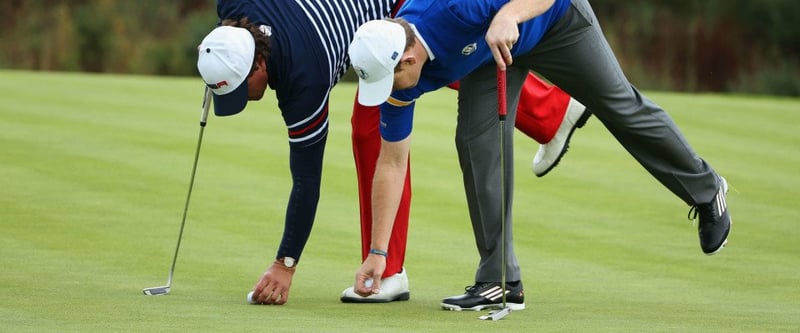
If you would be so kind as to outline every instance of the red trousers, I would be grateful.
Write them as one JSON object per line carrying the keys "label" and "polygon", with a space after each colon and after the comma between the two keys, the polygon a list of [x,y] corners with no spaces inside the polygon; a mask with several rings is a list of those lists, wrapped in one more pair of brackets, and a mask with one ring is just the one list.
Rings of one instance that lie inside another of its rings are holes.
{"label": "red trousers", "polygon": [[[381,144],[381,137],[379,131],[379,107],[369,107],[358,104],[356,98],[351,119],[352,131],[352,143],[358,181],[361,229],[362,261],[366,258],[370,249],[372,222],[371,199],[372,181]],[[515,127],[523,133],[540,143],[548,143],[555,134],[565,114],[570,96],[557,87],[548,84],[531,73],[523,85],[518,106]],[[399,208],[394,222],[387,252],[386,268],[383,274],[384,278],[402,271],[405,257],[411,197],[410,165],[409,165]],[[450,86],[457,90],[458,83]]]}

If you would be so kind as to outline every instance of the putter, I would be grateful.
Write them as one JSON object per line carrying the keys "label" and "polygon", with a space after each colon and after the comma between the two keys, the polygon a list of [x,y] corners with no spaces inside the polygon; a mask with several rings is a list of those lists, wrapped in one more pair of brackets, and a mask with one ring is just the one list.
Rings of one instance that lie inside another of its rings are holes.
{"label": "putter", "polygon": [[179,250],[186,219],[194,181],[198,162],[200,149],[203,136],[203,132],[206,125],[209,109],[211,102],[211,90],[206,86],[204,93],[200,123],[200,130],[191,173],[190,182],[186,199],[176,247],[169,273],[167,284],[163,286],[144,288],[143,293],[150,296],[165,295],[169,293],[172,285],[174,271]]}
{"label": "putter", "polygon": [[506,299],[507,290],[506,289],[506,267],[505,244],[505,209],[506,205],[505,184],[505,173],[504,132],[504,125],[507,112],[507,101],[506,72],[498,67],[497,72],[498,115],[499,119],[500,167],[501,214],[501,278],[502,308],[499,310],[491,311],[486,315],[480,316],[479,319],[484,320],[499,320],[511,313],[511,308],[507,306]]}

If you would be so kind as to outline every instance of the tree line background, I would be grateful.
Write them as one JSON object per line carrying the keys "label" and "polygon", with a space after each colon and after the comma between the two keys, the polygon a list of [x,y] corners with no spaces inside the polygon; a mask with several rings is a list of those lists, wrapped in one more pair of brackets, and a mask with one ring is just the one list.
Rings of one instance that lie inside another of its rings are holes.
{"label": "tree line background", "polygon": [[[640,88],[646,89],[697,92],[728,92],[800,96],[800,0],[639,0],[635,1],[591,0],[606,35],[629,78]],[[2,0],[0,10],[6,17],[0,24],[0,68],[57,71],[73,71],[191,76],[196,75],[196,45],[215,26],[217,19],[214,0],[60,0]]]}

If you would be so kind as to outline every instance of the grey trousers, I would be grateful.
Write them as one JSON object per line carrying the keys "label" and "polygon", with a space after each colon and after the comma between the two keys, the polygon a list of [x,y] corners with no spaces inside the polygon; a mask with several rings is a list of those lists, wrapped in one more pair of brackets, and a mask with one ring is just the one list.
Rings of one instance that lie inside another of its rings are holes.
{"label": "grey trousers", "polygon": [[[521,273],[513,250],[512,225],[512,212],[514,175],[513,160],[513,130],[520,90],[529,71],[536,71],[586,106],[642,166],[668,189],[689,205],[711,202],[718,188],[719,177],[709,165],[696,154],[668,114],[659,106],[640,93],[626,78],[603,34],[589,3],[585,0],[573,0],[571,6],[565,15],[530,53],[515,57],[513,64],[507,71],[508,101],[508,115],[502,131],[504,136],[506,207],[502,208],[506,218],[506,267],[507,281],[521,280]],[[480,258],[475,280],[481,282],[500,281],[502,260],[500,253],[501,215],[499,144],[499,123],[497,112],[496,66],[493,62],[480,68],[462,79],[459,93],[456,144],[475,238]]]}

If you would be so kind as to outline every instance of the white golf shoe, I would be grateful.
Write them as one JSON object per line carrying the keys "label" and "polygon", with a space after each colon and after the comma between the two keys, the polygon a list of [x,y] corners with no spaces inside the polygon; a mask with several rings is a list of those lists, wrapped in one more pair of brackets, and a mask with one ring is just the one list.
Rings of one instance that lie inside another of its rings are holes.
{"label": "white golf shoe", "polygon": [[532,168],[537,177],[541,177],[547,174],[550,170],[556,166],[566,152],[567,152],[569,141],[575,129],[583,126],[591,115],[586,109],[586,107],[576,100],[571,98],[562,122],[553,138],[547,144],[540,144],[539,148],[533,159]]}
{"label": "white golf shoe", "polygon": [[381,292],[367,297],[363,297],[355,293],[352,286],[345,289],[342,293],[340,300],[344,303],[383,303],[397,301],[404,301],[409,300],[410,294],[408,284],[408,279],[405,268],[400,272],[381,280]]}

